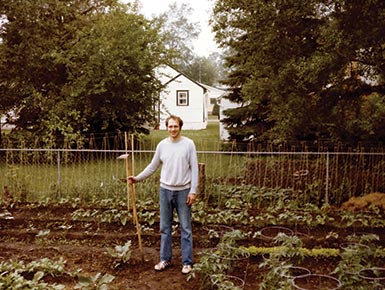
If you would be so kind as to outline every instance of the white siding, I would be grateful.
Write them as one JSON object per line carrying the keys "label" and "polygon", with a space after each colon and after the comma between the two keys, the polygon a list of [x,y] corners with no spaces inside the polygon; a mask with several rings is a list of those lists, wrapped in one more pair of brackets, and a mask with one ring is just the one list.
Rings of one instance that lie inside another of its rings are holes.
{"label": "white siding", "polygon": [[203,84],[200,85],[204,86],[207,90],[207,106],[209,113],[212,113],[214,105],[210,103],[210,99],[214,99],[218,101],[222,96],[226,94],[227,90],[225,89],[213,87]]}
{"label": "white siding", "polygon": [[220,123],[219,127],[220,133],[220,139],[224,141],[226,141],[228,140],[230,136],[227,130],[224,126],[222,122],[222,121],[225,117],[223,113],[223,111],[227,110],[228,109],[236,108],[240,106],[238,103],[231,102],[231,101],[223,97],[219,99],[219,115]]}
{"label": "white siding", "polygon": [[[159,79],[163,84],[167,84],[160,96],[161,103],[160,108],[160,129],[162,130],[166,129],[165,124],[165,119],[171,114],[181,117],[184,123],[183,129],[192,130],[197,130],[206,129],[207,125],[208,114],[207,109],[208,97],[203,87],[198,84],[179,72],[169,67],[161,67],[159,71]],[[177,106],[177,91],[188,91],[188,106]]]}

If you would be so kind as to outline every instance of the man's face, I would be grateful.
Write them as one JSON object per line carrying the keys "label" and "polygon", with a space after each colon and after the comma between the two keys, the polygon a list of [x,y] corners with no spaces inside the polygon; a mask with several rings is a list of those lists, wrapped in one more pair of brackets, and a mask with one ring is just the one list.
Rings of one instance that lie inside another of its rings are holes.
{"label": "man's face", "polygon": [[171,118],[168,122],[168,126],[167,129],[170,137],[175,140],[176,138],[177,140],[180,135],[180,128],[179,124],[176,120],[172,119]]}

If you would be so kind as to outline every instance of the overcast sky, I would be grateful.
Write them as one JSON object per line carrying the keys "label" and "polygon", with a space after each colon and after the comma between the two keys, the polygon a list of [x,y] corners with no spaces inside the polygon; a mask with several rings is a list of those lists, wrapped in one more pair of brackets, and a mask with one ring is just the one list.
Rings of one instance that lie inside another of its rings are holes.
{"label": "overcast sky", "polygon": [[[174,2],[177,2],[179,7],[183,3],[189,4],[189,6],[195,11],[190,15],[192,23],[198,22],[200,23],[201,31],[200,35],[197,41],[194,41],[194,51],[197,55],[202,56],[208,56],[209,54],[218,50],[213,38],[213,34],[212,33],[208,23],[210,16],[211,12],[211,8],[213,4],[214,0],[145,0],[139,0],[142,4],[142,12],[146,17],[150,17],[154,15],[157,15],[168,10],[169,5]],[[121,2],[126,3],[130,2],[130,0],[120,0]]]}

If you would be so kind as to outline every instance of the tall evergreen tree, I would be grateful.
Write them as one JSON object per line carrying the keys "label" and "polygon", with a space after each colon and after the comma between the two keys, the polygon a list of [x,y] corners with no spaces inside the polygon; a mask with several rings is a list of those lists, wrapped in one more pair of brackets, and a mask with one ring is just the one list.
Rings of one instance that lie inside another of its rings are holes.
{"label": "tall evergreen tree", "polygon": [[[382,81],[383,48],[385,37],[385,18],[381,17],[385,11],[384,1],[295,0],[275,1],[253,0],[238,1],[232,0],[218,0],[214,8],[213,27],[220,46],[226,50],[226,65],[230,74],[224,83],[234,89],[229,100],[240,103],[241,107],[227,112],[228,117],[225,121],[232,137],[240,139],[253,136],[260,140],[270,140],[277,141],[326,139],[356,141],[370,135],[379,136],[375,133],[365,132],[368,128],[381,127],[365,123],[357,129],[351,120],[363,120],[365,116],[364,108],[374,91],[382,97],[383,92]],[[377,102],[372,102],[372,108],[381,115],[383,108],[374,106],[382,106]],[[368,79],[377,79],[371,84]],[[341,110],[346,113],[340,115]]]}

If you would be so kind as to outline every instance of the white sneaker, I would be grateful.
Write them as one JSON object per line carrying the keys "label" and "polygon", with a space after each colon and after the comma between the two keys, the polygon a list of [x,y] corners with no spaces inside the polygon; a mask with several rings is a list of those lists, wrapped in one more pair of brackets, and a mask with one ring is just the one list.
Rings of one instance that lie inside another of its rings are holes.
{"label": "white sneaker", "polygon": [[189,274],[192,270],[192,266],[188,264],[187,265],[183,265],[182,269],[181,273],[182,271],[182,274]]}
{"label": "white sneaker", "polygon": [[166,269],[167,267],[171,266],[171,261],[160,261],[159,263],[154,266],[154,269],[157,271],[162,271]]}

